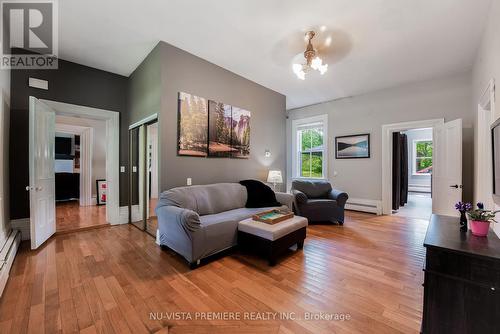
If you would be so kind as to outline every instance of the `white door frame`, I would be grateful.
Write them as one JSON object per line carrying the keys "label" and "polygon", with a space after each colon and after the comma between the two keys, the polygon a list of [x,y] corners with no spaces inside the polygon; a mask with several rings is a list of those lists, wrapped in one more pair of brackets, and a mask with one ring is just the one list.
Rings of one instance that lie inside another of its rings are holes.
{"label": "white door frame", "polygon": [[119,203],[119,112],[94,108],[42,99],[42,101],[55,110],[58,115],[77,116],[83,116],[90,119],[103,120],[106,122],[106,175],[107,189],[106,218],[107,222],[113,225],[120,224]]}
{"label": "white door frame", "polygon": [[[490,128],[492,123],[496,120],[497,116],[495,105],[495,80],[492,78],[478,100],[477,123],[477,127],[475,130],[475,148],[474,152],[475,156],[474,161],[474,202],[482,201],[488,209],[493,208],[497,211],[500,207],[494,203],[492,195],[493,193],[492,184],[493,172],[492,168],[491,139],[491,132]],[[499,224],[493,224],[492,227],[498,236],[500,236],[500,229]]]}
{"label": "white door frame", "polygon": [[57,117],[56,120],[55,131],[57,132],[75,135],[80,135],[80,153],[80,194],[79,198],[80,206],[88,206],[93,205],[92,194],[92,161],[93,139],[93,129],[94,128],[67,124],[57,123]]}
{"label": "white door frame", "polygon": [[444,119],[429,119],[431,120],[413,121],[398,123],[382,125],[382,214],[387,215],[392,215],[392,174],[393,170],[392,165],[392,157],[393,153],[392,140],[392,134],[396,132],[422,128],[432,128],[444,125]]}

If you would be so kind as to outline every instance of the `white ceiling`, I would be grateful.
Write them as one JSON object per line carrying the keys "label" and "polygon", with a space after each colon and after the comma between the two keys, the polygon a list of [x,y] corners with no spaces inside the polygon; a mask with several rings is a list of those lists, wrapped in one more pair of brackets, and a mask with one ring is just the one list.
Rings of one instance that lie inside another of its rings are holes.
{"label": "white ceiling", "polygon": [[[135,69],[160,39],[287,96],[287,109],[353,95],[466,70],[472,66],[488,12],[490,0],[215,0],[64,0],[59,2],[59,54],[61,58],[127,76]],[[321,49],[330,69],[324,76],[312,74],[304,81],[298,80],[291,71],[291,60],[304,49],[303,33],[312,27],[319,31],[322,26],[326,30],[317,37],[320,42],[330,35],[332,39],[330,47]]]}

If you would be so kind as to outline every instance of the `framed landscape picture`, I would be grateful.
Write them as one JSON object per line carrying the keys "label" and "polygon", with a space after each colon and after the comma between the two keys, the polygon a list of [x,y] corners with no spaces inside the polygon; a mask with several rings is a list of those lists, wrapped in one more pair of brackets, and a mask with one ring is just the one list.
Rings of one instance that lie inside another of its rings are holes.
{"label": "framed landscape picture", "polygon": [[232,120],[232,107],[226,104],[210,100],[209,101],[208,146],[208,157],[230,157],[232,149],[231,144]]}
{"label": "framed landscape picture", "polygon": [[336,159],[347,159],[366,158],[370,158],[370,134],[361,134],[355,135],[341,136],[335,137],[335,155]]}
{"label": "framed landscape picture", "polygon": [[231,157],[235,158],[239,158],[248,159],[250,154],[250,124],[251,112],[247,110],[236,107],[232,107],[232,125],[231,134],[232,132],[231,141]]}
{"label": "framed landscape picture", "polygon": [[206,157],[208,152],[208,109],[207,100],[204,98],[182,92],[180,91],[178,101],[178,147],[177,154],[181,156],[191,156]]}

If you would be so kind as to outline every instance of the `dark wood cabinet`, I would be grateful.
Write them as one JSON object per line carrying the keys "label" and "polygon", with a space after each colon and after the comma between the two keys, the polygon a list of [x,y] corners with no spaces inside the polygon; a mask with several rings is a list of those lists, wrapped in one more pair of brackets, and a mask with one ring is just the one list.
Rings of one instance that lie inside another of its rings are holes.
{"label": "dark wood cabinet", "polygon": [[470,231],[465,233],[460,232],[458,218],[445,216],[433,215],[429,224],[424,243],[427,252],[424,272],[424,299],[422,329],[422,333],[429,334],[454,333],[452,334],[466,333],[477,334],[500,333],[500,240],[491,230],[487,238],[473,236]]}

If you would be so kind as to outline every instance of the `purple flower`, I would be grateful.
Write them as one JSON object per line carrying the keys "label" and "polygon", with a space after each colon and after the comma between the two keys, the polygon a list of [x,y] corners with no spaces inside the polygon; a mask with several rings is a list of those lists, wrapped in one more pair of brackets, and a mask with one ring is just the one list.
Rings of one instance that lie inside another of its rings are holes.
{"label": "purple flower", "polygon": [[459,202],[455,204],[455,209],[461,212],[464,212],[472,210],[472,205],[471,203],[467,203]]}
{"label": "purple flower", "polygon": [[484,204],[482,202],[478,202],[477,205],[478,209],[479,209],[483,210],[484,208]]}

